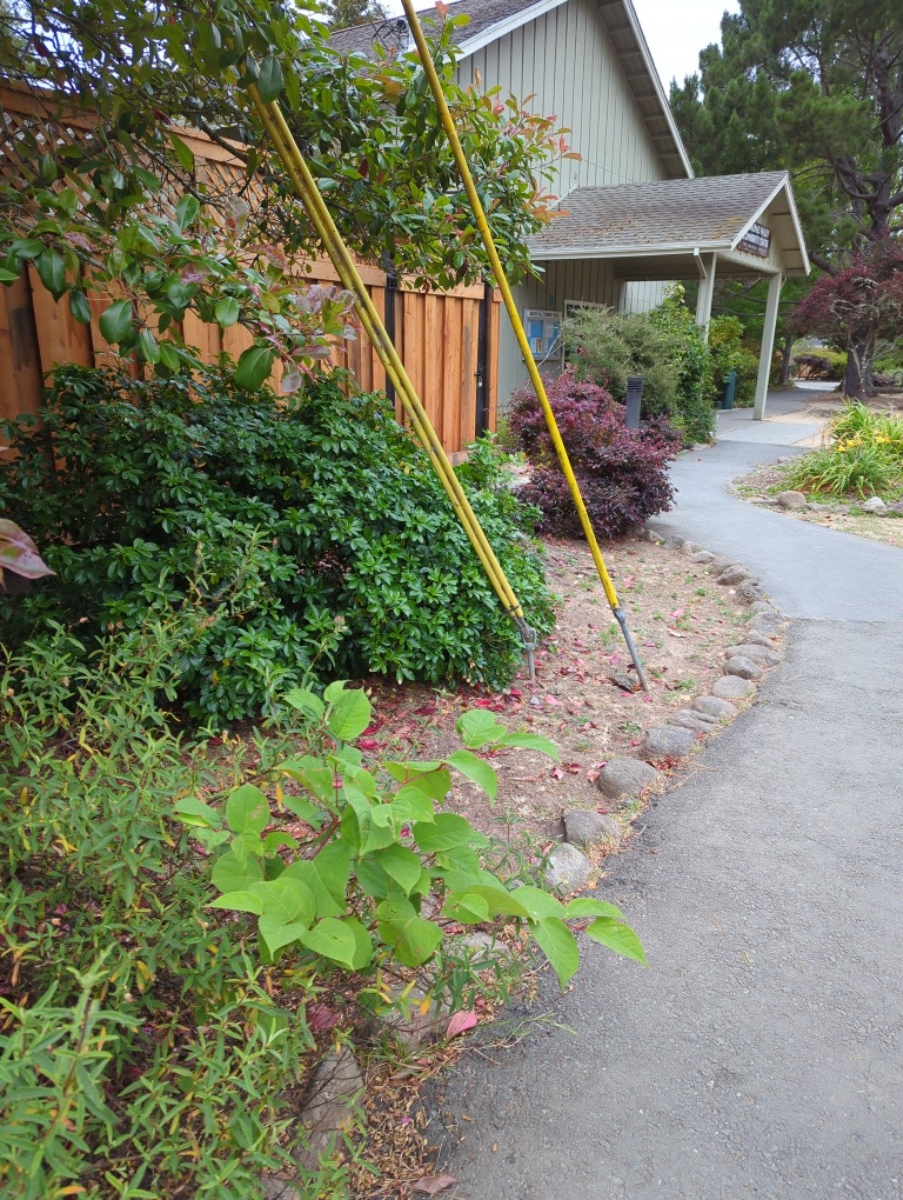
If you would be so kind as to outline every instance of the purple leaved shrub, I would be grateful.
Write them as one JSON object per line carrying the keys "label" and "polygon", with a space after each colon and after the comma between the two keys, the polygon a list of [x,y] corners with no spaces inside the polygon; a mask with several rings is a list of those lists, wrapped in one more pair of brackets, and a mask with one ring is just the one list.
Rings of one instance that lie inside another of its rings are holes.
{"label": "purple leaved shrub", "polygon": [[[577,379],[571,366],[547,386],[547,394],[596,535],[604,539],[618,538],[650,517],[670,509],[674,495],[668,477],[668,465],[676,456],[682,444],[681,434],[664,416],[645,420],[637,431],[625,427],[625,409],[603,386]],[[581,525],[534,390],[527,386],[513,393],[508,419],[511,441],[525,454],[533,469],[530,481],[517,490],[518,498],[539,508],[542,514],[538,530],[562,536],[581,536]]]}

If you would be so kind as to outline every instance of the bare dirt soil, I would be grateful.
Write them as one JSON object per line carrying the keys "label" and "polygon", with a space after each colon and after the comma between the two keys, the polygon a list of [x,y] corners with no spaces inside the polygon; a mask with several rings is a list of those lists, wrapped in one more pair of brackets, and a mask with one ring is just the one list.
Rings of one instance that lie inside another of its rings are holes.
{"label": "bare dirt soil", "polygon": [[613,675],[635,680],[628,651],[606,600],[586,543],[551,539],[545,542],[548,577],[561,602],[556,628],[536,653],[536,684],[530,683],[525,666],[510,688],[498,693],[474,690],[452,692],[416,687],[393,688],[382,684],[372,686],[375,721],[359,746],[382,756],[441,758],[460,745],[454,724],[465,710],[478,706],[495,711],[510,729],[524,729],[548,737],[559,748],[560,764],[532,751],[508,748],[491,759],[500,779],[498,798],[493,806],[469,781],[456,782],[448,803],[484,832],[506,840],[548,843],[559,833],[561,812],[574,807],[605,811],[613,806],[594,785],[601,767],[613,757],[634,753],[647,729],[665,723],[673,710],[687,707],[721,675],[722,650],[741,641],[750,610],[739,602],[733,589],[719,586],[703,565],[693,563],[679,550],[642,539],[629,540],[602,548],[648,679],[650,692],[628,691],[613,681]]}

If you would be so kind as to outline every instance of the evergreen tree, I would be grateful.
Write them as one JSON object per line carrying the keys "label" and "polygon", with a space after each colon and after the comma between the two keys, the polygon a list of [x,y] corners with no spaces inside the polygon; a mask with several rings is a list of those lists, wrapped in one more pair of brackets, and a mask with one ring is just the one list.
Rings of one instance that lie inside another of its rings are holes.
{"label": "evergreen tree", "polygon": [[[901,236],[900,211],[903,206],[903,6],[894,0],[741,0],[741,12],[722,18],[722,47],[710,46],[700,54],[700,72],[672,88],[672,107],[694,163],[704,174],[782,168],[791,169],[813,263],[832,276],[846,269],[852,261],[886,256],[888,244]],[[852,353],[844,388],[850,396],[872,393],[872,362],[865,344]]]}

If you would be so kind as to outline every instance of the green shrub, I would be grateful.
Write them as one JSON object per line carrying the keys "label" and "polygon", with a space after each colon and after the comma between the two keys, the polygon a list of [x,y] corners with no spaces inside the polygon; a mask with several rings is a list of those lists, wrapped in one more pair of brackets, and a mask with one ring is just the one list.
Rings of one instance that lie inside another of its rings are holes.
{"label": "green shrub", "polygon": [[[521,659],[520,635],[505,615],[423,452],[396,422],[382,395],[345,395],[336,379],[318,377],[297,397],[280,401],[266,388],[252,395],[237,388],[228,365],[192,377],[138,382],[111,371],[60,368],[45,398],[43,430],[19,421],[11,440],[19,456],[0,465],[0,500],[32,535],[57,577],[38,582],[28,599],[0,599],[8,644],[16,645],[57,621],[89,645],[110,628],[136,629],[150,611],[191,609],[190,636],[178,649],[177,697],[191,717],[221,724],[274,708],[276,697],[312,667],[332,676],[358,677],[371,672],[436,683],[457,678],[498,684],[508,680]],[[524,532],[528,520],[502,483],[501,456],[485,451],[478,484],[468,485],[472,504],[533,626],[544,631],[552,618],[538,554]],[[56,456],[55,470],[47,454],[49,436]]]}
{"label": "green shrub", "polygon": [[572,359],[579,379],[591,381],[605,388],[618,400],[624,399],[628,374],[639,374],[644,376],[642,410],[644,417],[665,416],[680,429],[689,443],[710,440],[714,421],[712,406],[706,391],[710,375],[709,356],[693,316],[683,303],[683,289],[678,285],[670,290],[663,304],[651,312],[619,314],[610,309],[594,308],[579,310],[564,322],[563,333],[566,343],[573,348]]}
{"label": "green shrub", "polygon": [[304,1196],[344,1194],[340,1170],[299,1171],[292,1156],[305,1137],[292,1117],[291,1093],[303,1087],[318,1052],[308,1004],[341,995],[344,1018],[328,1039],[353,1035],[355,1009],[347,997],[380,997],[382,976],[430,963],[433,996],[454,1001],[480,987],[473,969],[445,945],[445,924],[522,925],[545,952],[564,987],[580,963],[570,920],[589,920],[588,936],[626,956],[643,962],[643,949],[615,906],[588,897],[565,904],[527,880],[519,888],[490,870],[494,849],[460,816],[441,811],[453,769],[494,795],[496,775],[475,750],[517,745],[554,753],[537,735],[510,733],[486,709],[464,714],[458,725],[466,746],[439,763],[365,763],[354,742],[371,719],[366,695],[334,683],[321,697],[299,688],[285,697],[288,711],[298,710],[307,736],[300,755],[285,731],[248,740],[186,741],[169,726],[155,700],[174,686],[170,666],[181,629],[151,623],[105,640],[88,662],[83,648],[61,629],[0,664],[0,709],[9,748],[0,766],[0,808],[5,834],[0,910],[0,1194],[13,1200],[36,1200],[79,1193],[88,1200],[149,1200],[175,1196],[262,1197],[266,1171],[298,1173]]}

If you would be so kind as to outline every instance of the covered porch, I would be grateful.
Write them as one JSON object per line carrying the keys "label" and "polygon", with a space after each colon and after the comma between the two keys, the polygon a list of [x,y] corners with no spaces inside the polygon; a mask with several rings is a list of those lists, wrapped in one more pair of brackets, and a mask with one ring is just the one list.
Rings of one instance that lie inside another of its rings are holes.
{"label": "covered porch", "polygon": [[622,291],[630,284],[681,280],[698,282],[696,321],[707,335],[716,278],[769,280],[753,413],[753,420],[764,420],[781,287],[788,276],[809,274],[809,260],[787,172],[762,173],[659,181],[615,186],[577,188],[562,201],[562,215],[530,243],[532,256],[537,263],[592,262],[605,266]]}

